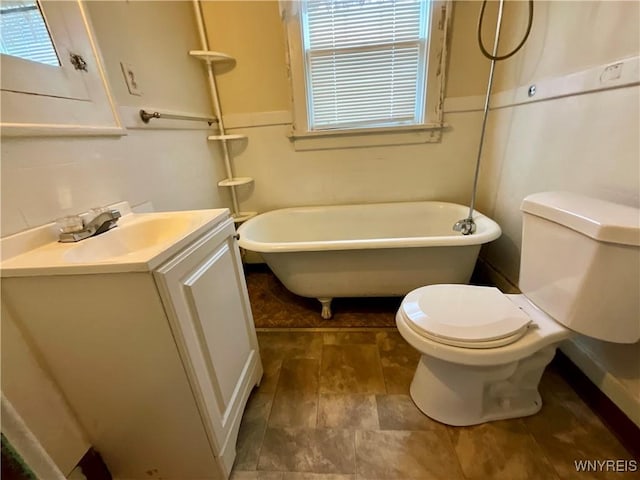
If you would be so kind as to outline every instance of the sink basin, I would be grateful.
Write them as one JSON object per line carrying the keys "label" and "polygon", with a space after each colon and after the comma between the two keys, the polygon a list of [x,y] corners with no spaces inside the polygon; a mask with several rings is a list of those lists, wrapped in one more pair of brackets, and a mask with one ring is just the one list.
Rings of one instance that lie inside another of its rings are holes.
{"label": "sink basin", "polygon": [[217,225],[231,220],[228,209],[218,209],[148,213],[132,213],[126,201],[111,207],[118,209],[122,214],[117,226],[108,232],[73,243],[58,243],[58,231],[54,223],[45,225],[0,239],[0,252],[2,256],[0,266],[0,277],[11,277],[49,275],[67,275],[128,272],[147,272],[152,271]]}
{"label": "sink basin", "polygon": [[107,261],[114,258],[132,254],[136,254],[145,249],[156,247],[169,243],[174,239],[186,235],[193,223],[189,217],[171,216],[173,217],[153,218],[119,226],[103,234],[77,243],[64,254],[64,259],[69,262],[78,263],[89,263]]}

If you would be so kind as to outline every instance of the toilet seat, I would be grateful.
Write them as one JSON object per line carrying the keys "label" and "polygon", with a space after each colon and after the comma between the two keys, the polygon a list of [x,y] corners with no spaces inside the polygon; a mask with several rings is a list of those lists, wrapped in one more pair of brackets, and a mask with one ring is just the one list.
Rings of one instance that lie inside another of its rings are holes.
{"label": "toilet seat", "polygon": [[524,335],[532,324],[531,318],[496,288],[464,285],[431,285],[413,290],[405,298],[399,310],[407,320],[408,326],[418,334],[435,342],[456,347],[481,349],[494,348],[514,343]]}

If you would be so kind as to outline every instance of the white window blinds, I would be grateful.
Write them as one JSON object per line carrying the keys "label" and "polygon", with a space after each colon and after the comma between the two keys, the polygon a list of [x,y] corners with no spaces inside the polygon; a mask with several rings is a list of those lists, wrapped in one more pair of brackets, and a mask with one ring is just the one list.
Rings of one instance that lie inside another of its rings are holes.
{"label": "white window blinds", "polygon": [[303,44],[305,53],[309,130],[346,129],[419,124],[423,122],[427,50],[428,0],[310,0],[305,2],[302,11]]}
{"label": "white window blinds", "polygon": [[0,53],[54,66],[60,66],[59,61],[42,14],[36,0],[25,0],[9,1],[3,0],[0,4]]}

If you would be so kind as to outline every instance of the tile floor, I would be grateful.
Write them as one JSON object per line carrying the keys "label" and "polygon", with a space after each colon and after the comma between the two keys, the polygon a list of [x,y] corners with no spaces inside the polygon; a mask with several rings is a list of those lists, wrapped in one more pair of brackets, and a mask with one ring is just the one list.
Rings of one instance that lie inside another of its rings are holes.
{"label": "tile floor", "polygon": [[537,479],[640,478],[640,474],[576,473],[574,459],[631,459],[630,455],[551,366],[544,375],[541,385],[544,406],[539,414],[527,418],[495,422],[473,427],[449,427],[431,420],[420,412],[411,401],[407,391],[419,356],[394,329],[370,329],[359,331],[262,331],[258,333],[265,373],[260,386],[252,392],[240,429],[233,480],[384,480]]}

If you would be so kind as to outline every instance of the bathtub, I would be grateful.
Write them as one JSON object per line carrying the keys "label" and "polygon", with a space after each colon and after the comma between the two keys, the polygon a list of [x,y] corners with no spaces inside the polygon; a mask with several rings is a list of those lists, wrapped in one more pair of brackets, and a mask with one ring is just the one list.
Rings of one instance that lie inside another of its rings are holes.
{"label": "bathtub", "polygon": [[322,305],[322,318],[331,318],[331,299],[335,297],[402,296],[420,286],[441,283],[468,283],[474,267],[481,245],[499,237],[502,231],[496,222],[476,211],[473,216],[477,226],[476,234],[465,236],[452,230],[452,224],[468,215],[468,207],[451,203],[433,201],[293,208],[281,209],[259,215],[242,224],[238,230],[240,247],[260,253],[267,264],[287,289],[300,296],[317,298]]}

